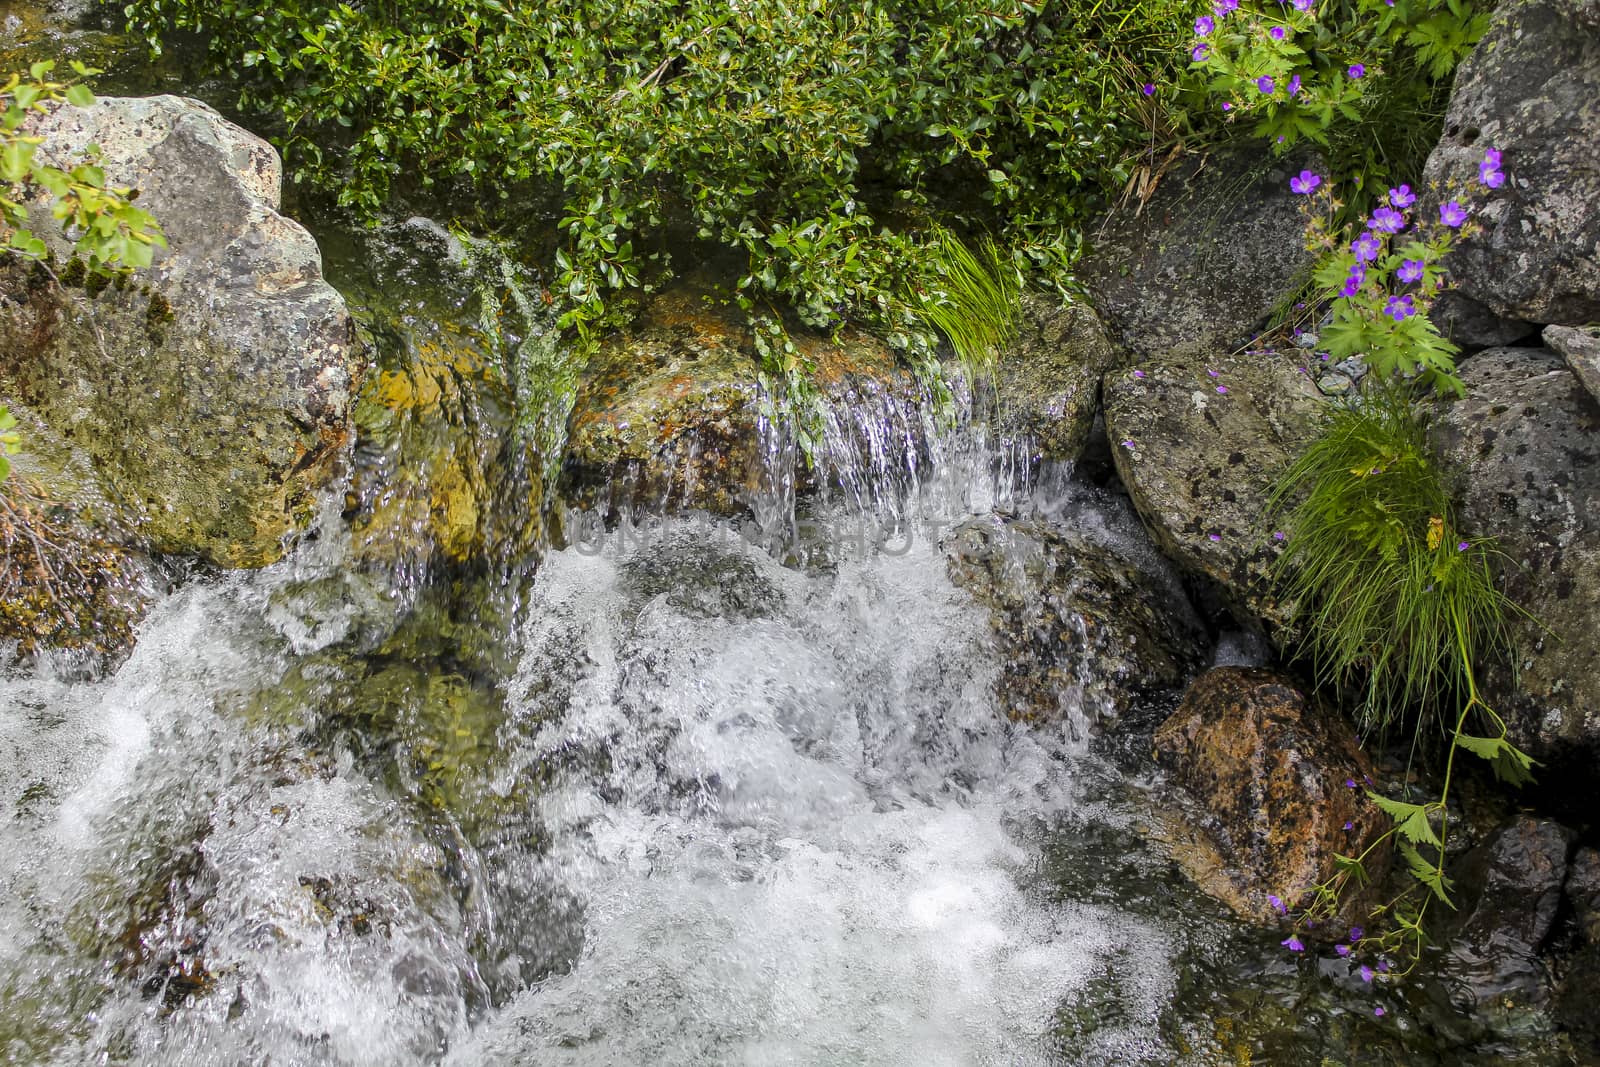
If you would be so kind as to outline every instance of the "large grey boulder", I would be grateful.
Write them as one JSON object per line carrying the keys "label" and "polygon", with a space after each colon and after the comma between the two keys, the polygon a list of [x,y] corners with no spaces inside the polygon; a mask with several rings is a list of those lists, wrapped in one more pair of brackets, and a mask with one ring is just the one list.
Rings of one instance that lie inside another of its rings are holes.
{"label": "large grey boulder", "polygon": [[[143,541],[159,552],[193,554],[225,566],[258,566],[282,557],[285,540],[309,522],[315,493],[327,480],[350,433],[350,399],[356,352],[354,331],[344,300],[323,280],[318,246],[302,227],[278,213],[282,165],[272,147],[195,100],[163,96],[101,100],[89,108],[65,106],[28,121],[27,132],[41,138],[40,157],[66,165],[95,143],[109,183],[139,189],[139,204],[161,220],[171,246],[129,284],[97,287],[57,283],[15,264],[0,279],[0,395],[25,405],[47,428],[87,454]],[[42,200],[34,206],[35,231],[53,242],[59,260],[69,251]]]}
{"label": "large grey boulder", "polygon": [[[1534,617],[1511,621],[1519,652],[1520,679],[1492,678],[1491,702],[1508,721],[1513,741],[1547,764],[1574,769],[1600,781],[1600,521],[1600,406],[1561,360],[1544,349],[1488,349],[1460,365],[1467,398],[1442,406],[1432,437],[1445,469],[1452,472],[1464,530],[1495,538],[1504,557],[1500,568],[1507,594]],[[1549,766],[1538,774],[1554,777],[1559,767]]]}
{"label": "large grey boulder", "polygon": [[1107,376],[1103,384],[1106,426],[1119,477],[1162,552],[1199,581],[1245,626],[1264,622],[1269,631],[1286,624],[1290,610],[1275,597],[1270,569],[1280,547],[1266,521],[1273,483],[1314,437],[1327,403],[1310,380],[1306,367],[1289,353],[1153,362]]}
{"label": "large grey boulder", "polygon": [[1275,160],[1263,152],[1237,150],[1193,158],[1165,176],[1141,211],[1126,207],[1111,214],[1096,235],[1094,252],[1079,265],[1079,276],[1114,337],[1138,358],[1164,358],[1232,350],[1249,341],[1275,309],[1291,297],[1315,264],[1315,254],[1306,248],[1302,198],[1289,189],[1289,179],[1303,169],[1324,169],[1317,156],[1301,153]]}
{"label": "large grey boulder", "polygon": [[[1424,175],[1434,201],[1473,186],[1483,201],[1476,215],[1480,230],[1464,235],[1446,261],[1460,295],[1501,319],[1543,324],[1580,324],[1600,319],[1600,170],[1595,164],[1600,135],[1600,18],[1588,0],[1517,0],[1499,5],[1487,33],[1458,70],[1441,141],[1428,160]],[[1478,167],[1486,148],[1500,149],[1507,182],[1499,190],[1478,187]],[[1464,313],[1462,341],[1506,340],[1507,332],[1474,326]]]}

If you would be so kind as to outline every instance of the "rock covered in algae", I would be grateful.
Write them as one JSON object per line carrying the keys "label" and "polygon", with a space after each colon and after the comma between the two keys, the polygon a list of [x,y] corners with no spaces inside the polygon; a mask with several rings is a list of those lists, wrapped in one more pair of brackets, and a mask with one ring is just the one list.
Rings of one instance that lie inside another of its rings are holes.
{"label": "rock covered in algae", "polygon": [[644,307],[635,326],[602,342],[583,373],[571,415],[561,485],[562,497],[578,507],[649,512],[702,510],[721,515],[743,514],[760,495],[815,486],[869,466],[891,474],[921,465],[926,451],[919,390],[913,378],[884,343],[849,328],[832,338],[796,328],[789,334],[822,394],[843,417],[830,422],[818,451],[822,470],[814,476],[798,468],[778,434],[763,432],[771,402],[763,396],[756,353],[746,324],[696,284],[680,284],[658,295]]}

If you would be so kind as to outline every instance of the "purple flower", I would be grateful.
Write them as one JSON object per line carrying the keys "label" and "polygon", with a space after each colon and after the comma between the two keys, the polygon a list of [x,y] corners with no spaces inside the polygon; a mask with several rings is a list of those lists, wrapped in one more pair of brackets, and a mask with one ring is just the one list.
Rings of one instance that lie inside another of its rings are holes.
{"label": "purple flower", "polygon": [[1205,369],[1209,377],[1216,378],[1220,377],[1219,372],[1212,368],[1208,367]]}
{"label": "purple flower", "polygon": [[1275,86],[1274,79],[1269,76],[1263,75],[1257,79],[1255,84],[1260,92],[1264,94],[1270,94],[1273,90]]}
{"label": "purple flower", "polygon": [[1495,189],[1504,184],[1505,178],[1503,172],[1486,161],[1480,164],[1480,183],[1491,189]]}
{"label": "purple flower", "polygon": [[1379,960],[1378,969],[1380,972],[1387,973],[1390,969],[1390,963],[1386,958],[1382,958]]}
{"label": "purple flower", "polygon": [[1286,534],[1282,531],[1275,531],[1273,535],[1274,540],[1279,541],[1284,541],[1286,538]]}
{"label": "purple flower", "polygon": [[1343,825],[1343,829],[1347,831],[1353,830],[1353,821],[1346,821]]}
{"label": "purple flower", "polygon": [[1351,950],[1349,945],[1345,944],[1338,944],[1335,948],[1336,953],[1341,957],[1348,957]]}
{"label": "purple flower", "polygon": [[1269,895],[1268,900],[1273,909],[1281,915],[1286,915],[1288,910],[1287,907],[1279,897],[1275,895]]}
{"label": "purple flower", "polygon": [[1459,202],[1452,200],[1440,206],[1440,219],[1443,224],[1451,228],[1458,228],[1467,220],[1467,211]]}
{"label": "purple flower", "polygon": [[1360,941],[1364,935],[1364,928],[1359,926],[1355,926],[1350,928],[1350,935],[1349,939],[1352,944]]}
{"label": "purple flower", "polygon": [[1214,29],[1215,25],[1213,19],[1209,16],[1200,16],[1195,20],[1194,27],[1195,35],[1203,37],[1209,35]]}
{"label": "purple flower", "polygon": [[1147,97],[1154,95],[1156,91],[1156,86],[1152,83],[1147,82],[1143,85],[1142,90],[1143,94]]}
{"label": "purple flower", "polygon": [[1396,273],[1399,280],[1406,283],[1415,283],[1422,278],[1424,271],[1424,260],[1403,260]]}
{"label": "purple flower", "polygon": [[1293,6],[1300,11],[1309,11],[1314,6],[1315,0],[1293,0]]}
{"label": "purple flower", "polygon": [[1384,308],[1384,313],[1394,319],[1397,323],[1402,322],[1416,314],[1413,298],[1409,295],[1389,297]]}
{"label": "purple flower", "polygon": [[1292,97],[1296,96],[1299,92],[1301,88],[1301,77],[1297,74],[1291,78],[1287,88],[1288,94]]}
{"label": "purple flower", "polygon": [[1361,234],[1350,246],[1359,263],[1364,263],[1374,261],[1382,250],[1382,240],[1374,233],[1369,231]]}
{"label": "purple flower", "polygon": [[1397,208],[1406,208],[1415,202],[1416,197],[1407,183],[1389,190],[1388,196],[1392,205]]}
{"label": "purple flower", "polygon": [[1239,7],[1239,0],[1218,0],[1213,6],[1213,12],[1219,17],[1223,17],[1235,10]]}
{"label": "purple flower", "polygon": [[1218,385],[1216,388],[1216,392],[1220,394],[1228,394],[1228,388],[1224,385]]}
{"label": "purple flower", "polygon": [[1300,952],[1304,950],[1304,944],[1295,936],[1292,935],[1279,943],[1288,949],[1292,952]]}
{"label": "purple flower", "polygon": [[1353,297],[1362,289],[1366,276],[1366,269],[1365,264],[1358,262],[1352,268],[1341,291],[1340,295],[1346,297]]}
{"label": "purple flower", "polygon": [[1200,62],[1206,59],[1209,54],[1209,49],[1207,45],[1203,44],[1197,44],[1192,51],[1192,60],[1195,62]]}
{"label": "purple flower", "polygon": [[1299,194],[1310,194],[1321,184],[1322,178],[1317,174],[1309,170],[1302,170],[1299,175],[1290,179],[1290,187],[1293,192]]}
{"label": "purple flower", "polygon": [[1386,1013],[1385,1009],[1380,1006],[1374,1008],[1374,1015],[1377,1017],[1383,1017]]}
{"label": "purple flower", "polygon": [[1500,167],[1502,160],[1502,155],[1501,150],[1490,148],[1485,150],[1485,157],[1484,162],[1496,168]]}
{"label": "purple flower", "polygon": [[1385,206],[1380,206],[1374,210],[1367,222],[1368,227],[1379,232],[1391,234],[1397,233],[1405,227],[1405,218],[1400,212]]}
{"label": "purple flower", "polygon": [[1466,551],[1471,547],[1470,542],[1466,541],[1462,541],[1457,544],[1458,551]]}
{"label": "purple flower", "polygon": [[1132,451],[1135,447],[1135,443],[1132,439],[1128,439],[1121,442],[1121,446]]}
{"label": "purple flower", "polygon": [[1353,789],[1357,788],[1357,782],[1352,778],[1347,778],[1344,783],[1347,788]]}
{"label": "purple flower", "polygon": [[1274,26],[1269,31],[1270,36],[1275,40],[1283,40],[1286,35],[1286,31],[1284,27],[1280,26]]}
{"label": "purple flower", "polygon": [[1362,965],[1359,971],[1362,981],[1369,984],[1373,981],[1374,975],[1372,968],[1366,965]]}
{"label": "purple flower", "polygon": [[1366,71],[1364,65],[1359,63],[1356,63],[1349,66],[1347,73],[1351,79],[1358,79],[1364,76]]}
{"label": "purple flower", "polygon": [[1213,533],[1208,535],[1210,541],[1215,542],[1220,542],[1222,539],[1221,534]]}
{"label": "purple flower", "polygon": [[1144,371],[1135,369],[1132,373],[1132,376],[1137,379],[1142,379],[1147,376]]}

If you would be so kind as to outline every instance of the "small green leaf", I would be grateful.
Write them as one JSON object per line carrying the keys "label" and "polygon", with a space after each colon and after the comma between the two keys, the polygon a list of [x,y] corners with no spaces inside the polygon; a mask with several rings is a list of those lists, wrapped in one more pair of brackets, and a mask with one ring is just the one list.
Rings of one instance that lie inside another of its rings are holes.
{"label": "small green leaf", "polygon": [[86,86],[80,83],[72,85],[67,91],[66,98],[68,103],[80,107],[88,107],[94,104],[96,99],[92,91]]}

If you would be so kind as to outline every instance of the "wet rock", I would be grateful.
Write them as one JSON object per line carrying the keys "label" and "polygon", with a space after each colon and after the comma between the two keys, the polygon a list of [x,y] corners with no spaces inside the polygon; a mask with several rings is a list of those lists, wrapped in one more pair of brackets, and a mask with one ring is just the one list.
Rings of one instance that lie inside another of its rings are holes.
{"label": "wet rock", "polygon": [[1588,943],[1600,945],[1600,852],[1593,848],[1582,848],[1574,855],[1565,887],[1565,894],[1571,906],[1580,934]]}
{"label": "wet rock", "polygon": [[1119,208],[1098,231],[1095,250],[1079,267],[1079,275],[1113,336],[1139,359],[1196,356],[1231,350],[1248,341],[1274,310],[1290,298],[1316,259],[1305,247],[1302,199],[1289,190],[1289,178],[1305,168],[1327,172],[1319,158],[1305,152],[1274,160],[1264,152],[1236,151],[1191,159],[1165,176],[1141,211]]}
{"label": "wet rock", "polygon": [[1600,852],[1592,848],[1581,848],[1575,853],[1568,872],[1564,894],[1572,914],[1580,945],[1576,952],[1563,963],[1552,1012],[1557,1022],[1567,1030],[1576,1046],[1595,1059],[1600,1061],[1600,1018],[1596,1017],[1594,995],[1600,989]]}
{"label": "wet rock", "polygon": [[1555,783],[1570,770],[1592,783],[1600,780],[1600,598],[1600,508],[1600,406],[1568,367],[1549,351],[1533,349],[1488,349],[1461,364],[1467,395],[1463,401],[1441,405],[1432,440],[1461,507],[1460,523],[1475,536],[1492,536],[1503,555],[1500,570],[1506,593],[1534,617],[1510,620],[1521,668],[1515,685],[1503,672],[1490,678],[1491,702],[1508,723],[1513,741],[1545,764],[1538,778]]}
{"label": "wet rock", "polygon": [[1485,148],[1500,149],[1507,182],[1499,190],[1481,190],[1480,233],[1463,235],[1445,262],[1460,292],[1499,318],[1535,323],[1579,324],[1600,319],[1600,174],[1594,166],[1594,144],[1600,143],[1600,34],[1590,5],[1567,0],[1527,0],[1498,7],[1484,37],[1458,69],[1442,139],[1425,166],[1425,185],[1441,190],[1421,210],[1434,213],[1438,199],[1475,184]]}
{"label": "wet rock", "polygon": [[769,400],[762,394],[755,351],[745,324],[696,284],[683,284],[659,295],[643,310],[635,327],[602,343],[585,368],[571,414],[560,491],[569,504],[612,514],[697,510],[728,516],[754,509],[759,498],[830,482],[858,492],[867,478],[893,479],[897,472],[913,471],[924,461],[926,447],[919,389],[886,345],[848,329],[835,340],[796,328],[790,335],[832,410],[818,445],[819,473],[797,470],[779,435],[762,429]]}
{"label": "wet rock", "polygon": [[1569,367],[1592,397],[1600,401],[1600,326],[1570,327],[1553,325],[1545,328],[1541,336],[1547,347],[1561,355]]}
{"label": "wet rock", "polygon": [[482,337],[454,322],[424,315],[384,340],[394,346],[363,388],[354,409],[358,435],[346,513],[351,523],[354,556],[365,565],[387,567],[420,576],[437,564],[496,561],[533,555],[540,543],[543,496],[542,465],[529,443],[515,429],[516,404],[512,389]]}
{"label": "wet rock", "polygon": [[1017,342],[1000,355],[995,372],[996,427],[1003,439],[1022,444],[1037,460],[1076,461],[1085,449],[1098,407],[1100,378],[1123,359],[1093,309],[1084,304],[1066,305],[1041,295],[1031,294],[1023,298],[1022,324]]}
{"label": "wet rock", "polygon": [[1512,819],[1464,858],[1457,884],[1479,887],[1474,902],[1464,907],[1450,944],[1448,972],[1462,987],[1457,997],[1501,1028],[1527,1024],[1516,1017],[1549,1001],[1551,977],[1538,955],[1554,924],[1568,868],[1568,853],[1574,836],[1571,830],[1549,820],[1523,814]]}
{"label": "wet rock", "polygon": [[1203,663],[1209,646],[1204,629],[1175,581],[1146,570],[1136,560],[1073,529],[995,517],[965,521],[942,540],[952,581],[973,593],[988,609],[1002,664],[997,696],[1012,719],[1041,723],[1066,723],[1074,732],[1112,718],[1137,695],[1181,687]]}
{"label": "wet rock", "polygon": [[[1293,903],[1303,890],[1334,874],[1333,855],[1356,855],[1387,828],[1388,820],[1355,786],[1369,780],[1373,768],[1344,721],[1311,700],[1286,678],[1261,668],[1218,667],[1197,678],[1172,716],[1158,728],[1154,740],[1157,761],[1200,807],[1202,826],[1220,854],[1220,863],[1199,870],[1201,887],[1250,920],[1271,921],[1279,917],[1267,898],[1272,895]],[[1386,849],[1367,862],[1372,881],[1380,883],[1387,865]],[[1344,902],[1353,915],[1358,903],[1353,894]]]}
{"label": "wet rock", "polygon": [[1243,625],[1265,624],[1269,633],[1284,624],[1289,612],[1274,596],[1268,572],[1277,550],[1265,517],[1272,484],[1315,435],[1327,401],[1318,393],[1303,365],[1285,353],[1271,355],[1154,362],[1108,376],[1103,383],[1106,428],[1120,478],[1162,553],[1205,584],[1207,591]]}
{"label": "wet rock", "polygon": [[[225,566],[260,566],[282,557],[285,541],[309,523],[315,493],[330,477],[350,432],[349,407],[355,356],[353,326],[342,299],[322,278],[318,246],[298,224],[278,214],[281,163],[271,147],[195,100],[164,96],[140,99],[103,99],[87,109],[67,106],[29,120],[27,132],[42,138],[40,157],[63,164],[94,142],[109,182],[140,189],[140,204],[163,222],[171,246],[127,286],[81,287],[56,282],[25,266],[11,265],[0,279],[0,387],[92,458],[138,535],[157,551],[196,555]],[[35,228],[64,260],[69,248],[42,200],[32,206]]]}

